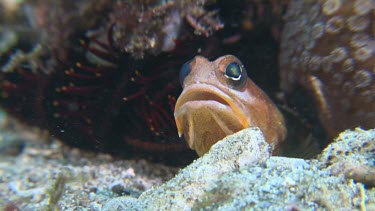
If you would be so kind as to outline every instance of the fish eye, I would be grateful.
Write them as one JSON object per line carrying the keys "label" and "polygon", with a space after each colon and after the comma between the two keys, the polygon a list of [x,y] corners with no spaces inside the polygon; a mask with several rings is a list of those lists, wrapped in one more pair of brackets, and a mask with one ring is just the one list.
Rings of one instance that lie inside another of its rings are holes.
{"label": "fish eye", "polygon": [[179,75],[179,80],[182,87],[183,85],[183,83],[186,76],[189,75],[190,71],[191,71],[190,66],[190,61],[187,62],[182,65]]}
{"label": "fish eye", "polygon": [[225,72],[225,77],[235,81],[237,81],[241,80],[242,74],[242,67],[236,62],[232,62],[226,67]]}

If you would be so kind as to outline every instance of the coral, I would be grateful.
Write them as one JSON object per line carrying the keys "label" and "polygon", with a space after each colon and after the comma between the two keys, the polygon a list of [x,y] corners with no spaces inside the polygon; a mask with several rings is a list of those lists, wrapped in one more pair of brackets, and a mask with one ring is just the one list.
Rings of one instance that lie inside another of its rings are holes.
{"label": "coral", "polygon": [[117,1],[115,5],[113,13],[111,17],[111,26],[113,29],[111,38],[113,45],[131,54],[137,58],[143,58],[146,52],[154,54],[158,54],[163,51],[169,51],[175,48],[175,42],[180,38],[181,31],[186,30],[186,26],[182,21],[187,21],[192,28],[194,28],[196,34],[203,35],[207,37],[217,30],[223,28],[223,24],[217,19],[215,11],[207,11],[203,8],[206,4],[208,0],[190,1],[186,0],[178,1],[170,1],[164,4],[160,4],[159,1],[146,0],[146,1],[135,1]]}
{"label": "coral", "polygon": [[283,22],[282,18],[285,13],[290,2],[290,0],[249,0],[245,7],[246,8],[241,19],[241,24],[243,29],[249,31],[256,30],[260,27],[264,26],[269,27],[271,32],[274,39],[279,41],[284,23]]}
{"label": "coral", "polygon": [[26,2],[23,6],[26,20],[32,29],[38,33],[38,42],[44,46],[44,50],[48,50],[48,54],[43,57],[45,64],[40,66],[41,71],[49,74],[55,71],[61,66],[61,61],[69,61],[71,52],[76,48],[77,38],[88,30],[101,24],[104,24],[108,17],[100,14],[109,12],[111,8],[111,4],[109,0],[91,1],[78,1],[70,0],[64,1],[42,0],[31,0]]}
{"label": "coral", "polygon": [[[292,91],[294,84],[300,84],[315,96],[321,119],[331,137],[341,129],[358,125],[369,127],[373,119],[373,72],[369,59],[363,62],[356,62],[355,68],[362,71],[345,72],[343,78],[337,73],[326,73],[322,70],[308,74],[298,68],[288,67],[291,59],[303,61],[301,47],[311,54],[318,50],[328,49],[322,57],[335,67],[340,65],[340,50],[352,35],[365,33],[352,32],[335,34],[315,40],[316,47],[309,51],[310,45],[304,44],[312,34],[312,26],[329,19],[332,15],[324,16],[323,12],[330,13],[330,6],[339,5],[343,12],[344,4],[330,4],[343,1],[279,1],[271,0],[229,1],[162,1],[146,0],[142,1],[120,0],[81,1],[24,0],[9,17],[0,17],[0,22],[4,24],[0,30],[1,48],[0,67],[1,106],[27,123],[49,129],[52,135],[60,137],[70,144],[102,150],[118,150],[132,146],[131,151],[142,148],[153,151],[184,150],[188,147],[179,142],[173,118],[173,110],[176,99],[181,90],[178,83],[178,72],[182,64],[198,54],[211,60],[226,54],[236,55],[248,69],[248,74],[276,103],[291,110],[301,107],[296,116],[304,124],[296,124],[296,131],[306,131],[314,136],[324,134],[319,128],[313,112],[303,110],[303,106],[289,104],[289,94],[284,99],[280,93],[277,60],[280,41],[283,51],[280,57],[282,86],[285,91]],[[305,23],[300,31],[289,40],[287,35],[294,32],[292,25],[299,21]],[[347,51],[358,48],[361,53],[371,46],[370,41],[365,49],[358,39]],[[289,10],[283,41],[278,37],[284,24],[282,17]],[[354,14],[364,1],[356,1],[346,4],[358,7],[346,11]],[[298,5],[309,8],[310,2],[313,9],[306,12],[299,12]],[[371,12],[361,11],[360,17],[367,17]],[[336,79],[344,78],[342,90]],[[358,29],[369,34],[369,27]],[[295,22],[290,22],[295,11]],[[351,25],[355,18],[347,19]],[[300,43],[297,47],[289,48],[296,43]],[[330,34],[324,29],[324,35]],[[351,91],[342,91],[352,87]]]}
{"label": "coral", "polygon": [[375,3],[369,0],[328,0],[314,1],[307,0],[303,1],[291,1],[285,18],[286,22],[281,42],[280,69],[282,88],[291,93],[297,84],[306,89],[314,98],[321,122],[331,138],[344,129],[360,126],[367,129],[375,127],[375,92],[374,63],[375,39],[373,31]]}
{"label": "coral", "polygon": [[10,49],[16,45],[17,40],[17,36],[15,32],[9,29],[0,27],[0,58],[6,53],[10,51]]}
{"label": "coral", "polygon": [[18,1],[12,0],[1,0],[0,3],[0,11],[1,9],[6,18],[12,18],[17,11],[20,7],[24,1],[22,0]]}
{"label": "coral", "polygon": [[40,69],[40,68],[43,63],[40,59],[42,57],[43,53],[43,48],[40,44],[36,44],[34,48],[29,52],[25,53],[25,52],[19,50],[12,54],[7,63],[2,67],[1,66],[1,71],[7,73],[12,72],[16,72],[20,65],[21,64],[28,64],[32,73],[37,73]]}
{"label": "coral", "polygon": [[[1,58],[2,74],[0,81],[2,104],[9,112],[29,123],[50,129],[51,133],[67,140],[68,143],[103,150],[115,149],[112,144],[121,138],[120,145],[130,145],[134,148],[143,148],[152,151],[179,151],[188,149],[183,142],[174,142],[178,139],[172,115],[175,98],[180,89],[177,79],[179,66],[188,59],[192,53],[197,51],[198,44],[187,45],[183,40],[198,40],[199,35],[194,35],[194,29],[206,37],[223,26],[216,18],[215,11],[205,13],[205,1],[196,2],[184,1],[162,3],[158,1],[117,1],[113,4],[104,0],[99,2],[85,1],[28,1],[23,5],[24,21],[30,23],[28,30],[37,32],[34,38],[28,42],[19,42],[11,47],[20,49]],[[151,47],[137,41],[142,40],[152,40],[152,36],[157,36],[156,45]],[[131,148],[122,146],[117,149],[126,148],[120,154],[130,154]],[[130,49],[124,49],[123,42],[129,42]],[[139,59],[140,55],[146,53],[148,58]],[[180,40],[180,36],[192,36]],[[179,22],[175,26],[174,21]],[[125,12],[126,7],[130,10]],[[17,30],[16,35],[20,35]],[[178,50],[173,49],[178,46]]]}

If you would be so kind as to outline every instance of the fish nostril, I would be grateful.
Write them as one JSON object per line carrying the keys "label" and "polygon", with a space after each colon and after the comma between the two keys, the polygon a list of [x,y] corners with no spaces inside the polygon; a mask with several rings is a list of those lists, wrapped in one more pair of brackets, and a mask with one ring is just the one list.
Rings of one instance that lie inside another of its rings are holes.
{"label": "fish nostril", "polygon": [[190,62],[191,60],[183,64],[183,66],[181,68],[179,75],[179,80],[182,87],[183,85],[183,83],[186,76],[189,75],[189,74],[191,70],[190,66]]}

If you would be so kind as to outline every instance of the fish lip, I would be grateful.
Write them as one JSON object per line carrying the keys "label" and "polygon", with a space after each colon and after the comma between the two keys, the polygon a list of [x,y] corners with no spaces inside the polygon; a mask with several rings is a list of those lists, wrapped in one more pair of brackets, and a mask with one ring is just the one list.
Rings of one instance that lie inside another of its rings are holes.
{"label": "fish lip", "polygon": [[[231,108],[229,102],[232,98],[222,90],[214,85],[209,84],[197,83],[198,84],[193,84],[186,87],[184,89],[177,101],[176,103],[175,110],[175,117],[177,112],[181,107],[187,103],[192,102],[198,102],[199,100],[199,104],[216,104],[214,103],[220,104],[229,108]],[[208,98],[205,94],[205,93],[210,95]]]}
{"label": "fish lip", "polygon": [[[181,118],[184,113],[186,107],[190,104],[190,105],[195,102],[195,107],[207,106],[211,107],[216,105],[223,109],[229,109],[233,111],[232,107],[234,103],[232,102],[231,97],[227,94],[221,89],[214,85],[203,83],[196,83],[185,87],[183,91],[177,101],[175,105],[174,115],[178,131],[178,134],[180,138],[184,132],[182,125],[182,120]],[[209,93],[211,97],[202,97],[203,95],[199,95],[199,94]],[[198,96],[203,98],[197,99],[196,97]]]}

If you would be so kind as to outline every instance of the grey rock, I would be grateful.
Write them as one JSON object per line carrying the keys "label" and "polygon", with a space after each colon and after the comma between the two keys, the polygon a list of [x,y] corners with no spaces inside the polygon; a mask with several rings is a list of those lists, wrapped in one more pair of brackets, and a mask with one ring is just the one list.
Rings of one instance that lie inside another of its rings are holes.
{"label": "grey rock", "polygon": [[[374,169],[375,130],[366,131],[359,129],[342,133],[336,141],[330,145],[317,159],[309,160],[281,157],[270,157],[269,147],[258,129],[251,128],[239,132],[220,141],[205,155],[187,167],[180,171],[176,177],[162,185],[145,191],[138,199],[130,197],[122,197],[111,200],[103,206],[103,210],[335,210],[339,209],[344,210],[375,210],[375,188],[364,184],[362,180],[356,180],[348,175],[349,168],[352,174],[357,173],[353,166],[353,162],[359,170],[364,165],[370,170],[370,175],[364,175],[370,182],[375,180],[371,173]],[[338,171],[336,164],[340,167]]]}
{"label": "grey rock", "polygon": [[106,205],[103,210],[113,210],[119,207],[127,207],[128,209],[155,210],[188,210],[194,207],[197,203],[197,199],[205,197],[207,193],[211,192],[217,187],[215,183],[224,175],[229,172],[239,171],[247,167],[265,162],[270,156],[270,148],[265,140],[261,131],[257,128],[251,128],[239,132],[234,135],[229,136],[216,144],[210,149],[210,153],[205,154],[204,156],[196,160],[190,165],[181,170],[175,178],[158,188],[145,191],[139,198],[137,203],[129,203],[129,197],[123,198],[124,204],[120,206],[120,200],[116,200],[115,207],[111,205]]}
{"label": "grey rock", "polygon": [[0,114],[0,145],[7,149],[12,140],[24,140],[23,150],[12,153],[3,153],[0,157],[0,210],[148,210],[367,210],[375,210],[375,152],[375,130],[364,131],[360,129],[345,131],[314,160],[270,156],[269,147],[258,129],[247,129],[225,139],[214,145],[209,153],[177,173],[178,169],[148,162],[144,160],[118,160],[106,154],[87,152],[69,147],[58,141],[42,134],[38,135],[35,130],[27,131],[22,127],[6,127],[12,124],[2,121]]}

